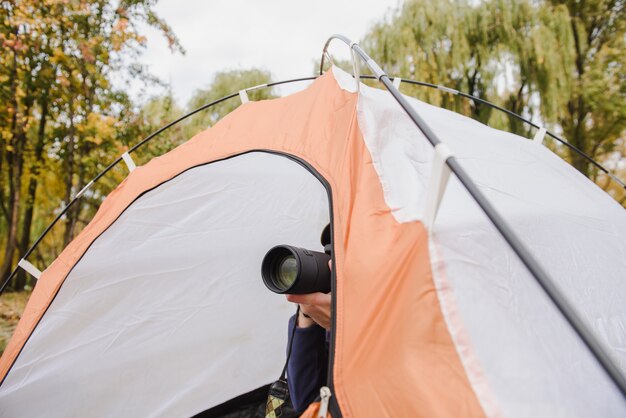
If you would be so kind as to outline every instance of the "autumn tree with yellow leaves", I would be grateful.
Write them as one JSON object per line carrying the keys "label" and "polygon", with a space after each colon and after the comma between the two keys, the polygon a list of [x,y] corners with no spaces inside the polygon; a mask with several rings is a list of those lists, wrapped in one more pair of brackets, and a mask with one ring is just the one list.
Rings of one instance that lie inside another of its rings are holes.
{"label": "autumn tree with yellow leaves", "polygon": [[[172,50],[182,50],[177,39],[165,22],[153,11],[154,1],[138,0],[115,2],[103,0],[5,0],[0,2],[0,61],[0,211],[3,252],[0,277],[6,277],[15,261],[32,243],[34,225],[39,232],[44,224],[100,171],[111,161],[111,156],[122,153],[129,141],[137,139],[132,134],[132,105],[127,93],[113,86],[112,77],[123,68],[131,77],[149,79],[146,69],[134,62],[147,41],[136,29],[142,23],[158,28],[167,39]],[[64,231],[59,237],[57,245],[62,248],[73,238],[84,211],[89,209],[89,199],[84,203],[73,205],[63,218]],[[24,289],[26,277],[22,272],[12,286],[16,289]],[[91,195],[97,200],[102,193],[96,186]],[[38,252],[37,257],[42,259],[46,256]]]}

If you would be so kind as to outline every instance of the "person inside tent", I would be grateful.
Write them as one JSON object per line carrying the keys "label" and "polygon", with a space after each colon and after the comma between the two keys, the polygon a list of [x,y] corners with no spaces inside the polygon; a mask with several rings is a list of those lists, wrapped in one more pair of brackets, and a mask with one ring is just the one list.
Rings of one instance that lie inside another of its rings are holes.
{"label": "person inside tent", "polygon": [[329,332],[331,325],[331,295],[318,292],[309,294],[293,295],[286,295],[288,301],[299,304],[300,308],[297,319],[295,315],[290,318],[288,330],[291,331],[296,326],[293,336],[293,345],[287,368],[289,392],[293,407],[296,411],[301,412],[316,398],[319,393],[320,388],[326,384],[327,377]]}
{"label": "person inside tent", "polygon": [[[289,337],[288,348],[293,337],[293,344],[287,366],[289,392],[293,408],[300,413],[318,396],[320,388],[326,384],[327,379],[329,340],[329,334],[331,326],[331,294],[317,292],[308,294],[290,294],[286,295],[288,301],[299,304],[298,314],[291,317],[289,321],[288,332]],[[322,245],[330,244],[330,224],[322,234]],[[332,271],[332,261],[329,261],[329,267]]]}

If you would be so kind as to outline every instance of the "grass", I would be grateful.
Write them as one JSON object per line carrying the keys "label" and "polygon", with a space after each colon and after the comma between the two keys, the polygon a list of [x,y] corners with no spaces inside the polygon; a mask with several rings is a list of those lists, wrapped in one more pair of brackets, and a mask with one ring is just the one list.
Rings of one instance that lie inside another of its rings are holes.
{"label": "grass", "polygon": [[0,355],[2,354],[12,335],[15,329],[31,293],[26,291],[22,292],[5,292],[0,297]]}

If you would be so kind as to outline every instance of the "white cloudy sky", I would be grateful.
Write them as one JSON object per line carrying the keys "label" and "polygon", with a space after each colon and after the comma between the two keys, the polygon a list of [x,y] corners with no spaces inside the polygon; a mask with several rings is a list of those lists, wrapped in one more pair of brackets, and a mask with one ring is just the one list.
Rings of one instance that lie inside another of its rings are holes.
{"label": "white cloudy sky", "polygon": [[[151,73],[171,84],[175,97],[180,104],[186,103],[195,89],[206,87],[210,82],[215,72],[228,69],[244,69],[255,67],[270,70],[275,81],[312,75],[313,61],[320,58],[324,43],[331,34],[340,33],[356,41],[362,38],[372,24],[383,19],[388,12],[399,4],[399,0],[349,0],[345,1],[319,0],[314,1],[284,0],[247,1],[241,0],[160,0],[155,10],[171,25],[186,50],[186,55],[171,54],[163,37],[153,30],[147,30],[148,46],[142,61],[149,65]],[[338,42],[331,48],[334,56],[347,59],[347,47]],[[283,89],[284,94],[290,89]]]}

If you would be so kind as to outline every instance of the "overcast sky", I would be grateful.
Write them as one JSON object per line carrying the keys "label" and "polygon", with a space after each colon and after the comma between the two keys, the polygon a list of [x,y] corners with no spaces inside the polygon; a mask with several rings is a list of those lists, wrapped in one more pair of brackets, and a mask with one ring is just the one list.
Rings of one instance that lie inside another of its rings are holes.
{"label": "overcast sky", "polygon": [[[186,55],[170,53],[164,38],[153,30],[147,30],[148,46],[142,61],[149,65],[151,73],[171,84],[175,97],[180,104],[185,104],[195,89],[207,87],[216,71],[232,69],[246,69],[254,67],[269,70],[276,81],[311,75],[314,61],[320,58],[324,44],[330,35],[340,33],[358,42],[373,24],[381,20],[399,4],[399,0],[356,0],[341,1],[321,0],[313,1],[283,0],[249,1],[239,0],[160,0],[156,8],[158,14],[168,22],[186,50]],[[348,57],[348,47],[338,42],[331,47],[334,56],[344,59]],[[281,93],[288,93],[290,89],[282,89]]]}

